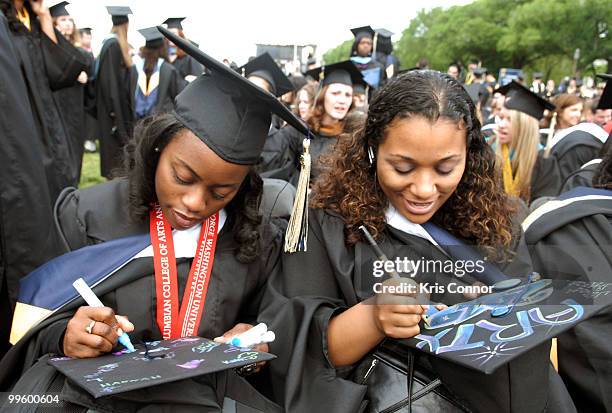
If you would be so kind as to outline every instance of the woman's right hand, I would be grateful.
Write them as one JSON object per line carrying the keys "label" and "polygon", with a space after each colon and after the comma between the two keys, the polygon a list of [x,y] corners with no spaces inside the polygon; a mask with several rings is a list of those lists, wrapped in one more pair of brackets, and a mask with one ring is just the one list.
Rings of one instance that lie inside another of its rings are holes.
{"label": "woman's right hand", "polygon": [[[68,323],[65,333],[63,343],[64,355],[75,358],[85,358],[96,357],[111,351],[116,344],[119,336],[125,332],[130,332],[134,330],[134,325],[125,317],[115,315],[114,311],[108,307],[97,307],[81,306]],[[91,325],[91,333],[87,331]]]}
{"label": "woman's right hand", "polygon": [[383,286],[398,286],[401,284],[414,286],[415,293],[380,293],[376,295],[374,307],[374,320],[377,327],[381,333],[388,337],[401,339],[414,337],[420,333],[420,329],[419,325],[425,308],[417,300],[417,285],[415,281],[408,278],[394,279],[389,279],[383,282]]}

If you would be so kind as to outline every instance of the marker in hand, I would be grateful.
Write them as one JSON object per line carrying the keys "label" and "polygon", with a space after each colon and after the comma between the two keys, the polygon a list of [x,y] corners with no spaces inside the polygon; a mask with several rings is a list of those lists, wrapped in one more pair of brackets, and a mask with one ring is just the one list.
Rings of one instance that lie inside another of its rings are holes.
{"label": "marker in hand", "polygon": [[250,329],[243,333],[235,336],[230,339],[227,343],[237,347],[245,348],[249,347],[253,347],[257,345],[271,342],[275,340],[275,336],[274,332],[267,330],[267,325],[264,323],[259,323],[259,324]]}
{"label": "marker in hand", "polygon": [[[78,278],[73,284],[74,287],[82,297],[89,306],[94,307],[104,307],[103,303],[99,299],[96,295],[82,278]],[[122,333],[117,340],[131,352],[135,350],[127,333],[123,332]]]}

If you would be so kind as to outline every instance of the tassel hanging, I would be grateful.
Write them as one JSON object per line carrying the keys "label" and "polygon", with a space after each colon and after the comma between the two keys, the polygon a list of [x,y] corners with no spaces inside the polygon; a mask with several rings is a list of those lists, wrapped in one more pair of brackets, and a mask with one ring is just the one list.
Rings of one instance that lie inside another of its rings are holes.
{"label": "tassel hanging", "polygon": [[303,142],[304,151],[301,157],[301,169],[297,186],[296,194],[291,215],[286,232],[284,251],[291,253],[298,251],[307,251],[308,221],[308,207],[309,187],[311,168],[311,156],[309,151],[310,143],[310,139],[306,138]]}

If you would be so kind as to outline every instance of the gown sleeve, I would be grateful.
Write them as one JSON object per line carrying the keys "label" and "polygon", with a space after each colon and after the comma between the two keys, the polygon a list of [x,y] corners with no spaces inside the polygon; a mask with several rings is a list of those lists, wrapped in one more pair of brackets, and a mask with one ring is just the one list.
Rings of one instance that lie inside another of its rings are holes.
{"label": "gown sleeve", "polygon": [[46,34],[41,32],[41,40],[40,45],[47,75],[52,90],[57,90],[72,86],[77,82],[77,78],[82,71],[87,71],[88,67],[88,62],[76,47],[71,44],[56,30],[55,32],[58,43],[54,43]]}

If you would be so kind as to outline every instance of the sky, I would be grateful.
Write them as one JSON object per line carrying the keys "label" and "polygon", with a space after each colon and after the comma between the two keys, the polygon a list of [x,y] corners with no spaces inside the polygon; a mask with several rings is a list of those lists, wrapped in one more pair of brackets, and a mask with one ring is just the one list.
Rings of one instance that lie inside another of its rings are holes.
{"label": "sky", "polygon": [[[432,0],[424,2],[408,0],[388,1],[340,0],[312,0],[298,2],[294,0],[262,0],[258,1],[232,0],[205,1],[201,0],[171,0],[167,1],[149,0],[72,0],[67,8],[75,20],[77,27],[93,27],[94,51],[98,48],[103,38],[110,30],[111,22],[105,6],[129,6],[134,13],[130,18],[129,42],[136,47],[143,45],[145,39],[135,30],[159,24],[169,17],[188,17],[182,24],[187,37],[198,43],[201,49],[217,59],[229,58],[240,65],[256,54],[256,44],[316,44],[319,57],[329,49],[352,37],[349,28],[370,25],[375,28],[383,27],[396,33],[393,38],[395,42],[401,37],[401,33],[420,9],[468,4],[473,0]],[[46,0],[49,6],[58,1]]]}

